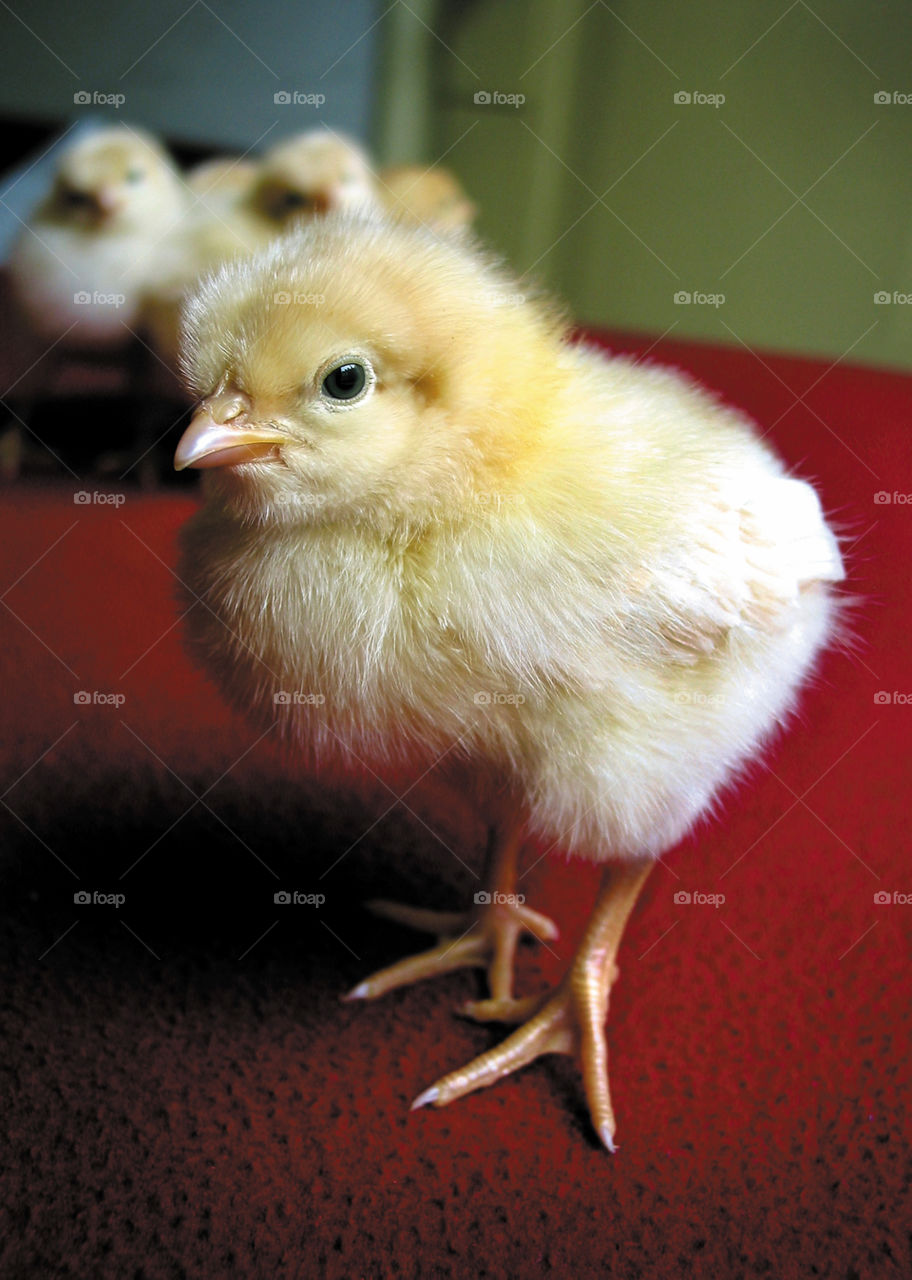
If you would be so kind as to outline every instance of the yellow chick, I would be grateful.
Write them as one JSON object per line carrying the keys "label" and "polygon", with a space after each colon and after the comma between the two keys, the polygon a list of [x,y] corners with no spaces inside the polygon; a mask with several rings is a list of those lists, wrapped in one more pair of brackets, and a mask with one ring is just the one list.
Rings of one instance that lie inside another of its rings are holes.
{"label": "yellow chick", "polygon": [[[521,1023],[503,1044],[434,1083],[413,1105],[444,1105],[552,1051],[578,1054],[592,1122],[606,1148],[615,1149],[604,1028],[623,927],[656,858],[682,838],[787,716],[817,655],[833,634],[842,558],[811,486],[791,476],[750,422],[676,373],[574,346],[559,315],[471,245],[397,222],[330,216],[211,276],[187,304],[183,356],[187,380],[202,403],[176,451],[175,466],[205,469],[205,505],[183,530],[179,575],[186,586],[190,648],[230,701],[263,727],[278,723],[308,762],[366,768],[381,778],[446,776],[474,795],[490,823],[490,869],[473,911],[443,915],[381,903],[380,913],[442,935],[440,945],[364,980],[349,998],[373,998],[402,984],[467,966],[487,966],[491,997],[469,1006],[475,1017]],[[513,954],[520,932],[554,937],[552,922],[515,899],[516,855],[529,839],[604,864],[603,882],[587,928],[562,984],[540,998],[513,1000]]]}
{"label": "yellow chick", "polygon": [[468,196],[455,176],[448,170],[438,166],[427,169],[421,166],[405,165],[381,170],[378,176],[378,186],[384,206],[393,216],[402,217],[442,231],[460,230],[469,227],[477,213],[477,208]]}
{"label": "yellow chick", "polygon": [[263,237],[271,239],[299,222],[334,211],[361,209],[378,206],[374,177],[366,153],[351,138],[316,128],[278,143],[263,155],[256,181],[242,203],[240,213],[243,220]]}
{"label": "yellow chick", "polygon": [[112,349],[129,344],[145,287],[163,267],[163,242],[186,208],[186,192],[174,165],[161,145],[147,133],[125,126],[102,129],[70,146],[62,155],[51,192],[34,214],[14,245],[9,265],[12,289],[34,337],[48,343],[64,337],[65,346],[75,348]]}

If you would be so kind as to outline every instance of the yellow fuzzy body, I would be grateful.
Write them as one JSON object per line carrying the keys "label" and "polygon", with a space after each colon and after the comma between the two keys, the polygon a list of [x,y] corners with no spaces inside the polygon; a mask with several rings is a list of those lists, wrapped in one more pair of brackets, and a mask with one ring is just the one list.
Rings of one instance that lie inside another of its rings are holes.
{"label": "yellow fuzzy body", "polygon": [[[229,385],[250,399],[258,420],[287,429],[290,441],[272,457],[207,473],[207,504],[184,530],[180,576],[200,604],[187,616],[191,648],[233,703],[264,725],[277,719],[310,757],[420,775],[440,758],[521,795],[529,830],[561,850],[599,859],[659,853],[679,839],[791,708],[799,685],[832,630],[835,603],[828,585],[843,576],[839,552],[810,486],[790,478],[747,421],[674,373],[570,346],[558,316],[473,248],[386,223],[331,217],[212,277],[188,306],[184,355],[190,385],[204,398]],[[319,379],[338,358],[362,358],[377,377],[369,393],[350,407],[327,404]]]}

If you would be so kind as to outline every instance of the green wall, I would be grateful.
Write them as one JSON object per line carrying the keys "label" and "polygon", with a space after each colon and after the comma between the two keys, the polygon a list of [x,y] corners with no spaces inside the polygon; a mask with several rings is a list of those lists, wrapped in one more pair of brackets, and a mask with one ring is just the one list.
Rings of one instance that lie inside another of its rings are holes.
{"label": "green wall", "polygon": [[[584,323],[686,336],[912,367],[912,59],[912,6],[905,0],[759,4],[738,0],[691,3],[513,0],[425,3],[398,7],[386,24],[386,53],[377,141],[386,160],[439,159],[458,173],[482,209],[478,230],[522,272],[529,271],[566,300],[575,318]],[[475,93],[496,91],[526,97],[520,106],[475,102]],[[678,92],[726,95],[723,105],[675,103]],[[680,292],[725,298],[721,305],[674,302]],[[908,296],[909,302],[875,303],[880,291]]]}

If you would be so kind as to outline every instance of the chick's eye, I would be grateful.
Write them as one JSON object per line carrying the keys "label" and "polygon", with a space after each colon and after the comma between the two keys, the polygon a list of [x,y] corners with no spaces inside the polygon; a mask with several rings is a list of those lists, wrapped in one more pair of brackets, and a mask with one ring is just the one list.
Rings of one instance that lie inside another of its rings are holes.
{"label": "chick's eye", "polygon": [[63,198],[65,203],[69,208],[76,209],[86,209],[92,206],[93,202],[93,198],[90,194],[74,189],[68,189],[63,192]]}
{"label": "chick's eye", "polygon": [[125,175],[127,183],[134,184],[142,182],[146,176],[144,170],[140,168],[130,168]]}
{"label": "chick's eye", "polygon": [[352,400],[361,394],[367,383],[367,374],[363,365],[356,362],[343,362],[328,372],[321,383],[324,394],[334,400],[341,401]]}

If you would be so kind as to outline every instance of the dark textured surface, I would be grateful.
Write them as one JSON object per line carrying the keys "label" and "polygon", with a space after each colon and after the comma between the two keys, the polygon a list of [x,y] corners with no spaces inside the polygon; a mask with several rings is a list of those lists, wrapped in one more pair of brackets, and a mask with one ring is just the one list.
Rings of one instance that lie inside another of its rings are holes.
{"label": "dark textured surface", "polygon": [[[175,531],[194,507],[192,497],[127,497],[122,506],[73,504],[74,484],[15,490],[3,501],[0,559],[2,689],[2,1091],[5,1128],[0,1177],[0,1272],[4,1277],[413,1276],[906,1276],[912,1273],[909,1188],[910,904],[874,905],[875,891],[911,893],[906,793],[912,709],[908,658],[910,507],[873,501],[876,490],[912,492],[908,457],[912,383],[898,376],[838,367],[794,406],[825,366],[771,357],[766,362],[795,395],[749,354],[669,345],[663,351],[754,411],[789,459],[815,478],[848,534],[859,648],[828,657],[796,723],[718,816],[655,871],[627,931],[608,1029],[620,1153],[609,1158],[591,1138],[575,1065],[553,1058],[447,1109],[409,1114],[409,1100],[438,1076],[496,1041],[502,1032],[453,1018],[453,1008],[480,989],[475,974],[457,975],[361,1006],[340,1003],[340,992],[424,939],[364,915],[358,903],[376,895],[449,908],[471,898],[484,836],[476,814],[441,812],[432,794],[373,823],[393,801],[377,787],[356,793],[296,777],[293,763],[227,712],[182,655],[172,599]],[[563,932],[553,951],[521,953],[519,990],[534,990],[562,973],[591,904],[594,870],[549,857],[521,884],[530,904],[552,912]],[[322,908],[274,906],[279,887],[326,894]],[[678,889],[726,894],[721,908],[675,904]],[[123,892],[121,906],[75,905],[74,891]],[[123,705],[74,705],[76,690],[123,694]]]}

